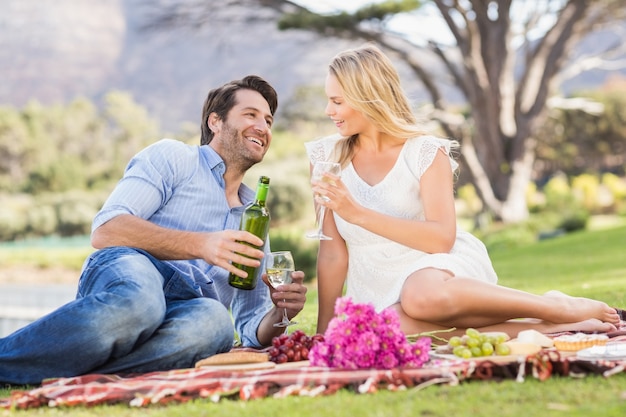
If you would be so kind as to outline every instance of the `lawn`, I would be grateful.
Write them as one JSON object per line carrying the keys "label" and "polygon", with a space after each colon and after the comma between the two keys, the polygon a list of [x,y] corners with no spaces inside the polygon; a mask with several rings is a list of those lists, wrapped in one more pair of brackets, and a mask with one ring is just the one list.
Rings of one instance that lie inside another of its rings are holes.
{"label": "lawn", "polygon": [[[359,395],[344,391],[328,397],[306,398],[265,399],[246,402],[226,400],[216,403],[203,400],[180,405],[160,406],[137,410],[124,405],[63,409],[40,409],[16,412],[0,411],[0,415],[47,416],[67,415],[74,416],[182,416],[287,416],[296,415],[300,417],[364,416],[500,416],[540,415],[545,416],[626,416],[626,372],[608,378],[589,376],[582,378],[564,378],[554,377],[542,383],[528,376],[523,384],[510,380],[499,382],[468,382],[455,386],[431,386],[424,389]],[[497,251],[491,254],[495,267],[501,278],[501,284],[539,293],[552,289],[558,289],[573,295],[594,297],[616,306],[626,307],[626,227],[575,233],[512,250]],[[315,290],[311,289],[306,307],[299,317],[300,325],[294,326],[311,334],[315,326],[316,304]],[[0,390],[0,397],[8,396],[9,390]]]}

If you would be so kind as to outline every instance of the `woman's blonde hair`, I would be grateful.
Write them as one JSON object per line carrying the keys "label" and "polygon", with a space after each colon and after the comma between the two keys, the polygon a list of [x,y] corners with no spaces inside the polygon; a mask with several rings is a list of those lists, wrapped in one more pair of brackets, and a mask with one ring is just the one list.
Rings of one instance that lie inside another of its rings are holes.
{"label": "woman's blonde hair", "polygon": [[[329,74],[335,77],[343,91],[343,98],[350,107],[360,112],[367,118],[381,131],[395,137],[406,139],[426,134],[423,130],[418,127],[416,118],[410,106],[409,101],[401,87],[398,73],[389,58],[375,45],[369,43],[357,48],[344,51],[335,56],[329,66]],[[357,135],[339,141],[337,151],[339,156],[338,161],[343,164],[352,158]]]}

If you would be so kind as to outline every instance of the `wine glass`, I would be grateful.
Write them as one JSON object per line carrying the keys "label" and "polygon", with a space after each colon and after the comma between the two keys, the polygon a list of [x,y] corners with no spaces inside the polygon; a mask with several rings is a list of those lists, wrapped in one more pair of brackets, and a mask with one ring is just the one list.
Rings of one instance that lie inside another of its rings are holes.
{"label": "wine glass", "polygon": [[[287,251],[270,252],[266,259],[266,271],[269,283],[275,288],[283,284],[288,284],[292,282],[291,274],[295,269],[295,264],[291,252]],[[275,327],[286,327],[297,323],[297,322],[289,320],[286,308],[284,308],[282,321],[273,325]]]}
{"label": "wine glass", "polygon": [[[325,176],[326,173],[330,173],[336,175],[340,175],[341,171],[341,164],[334,162],[322,161],[318,161],[314,163],[311,179],[314,181],[320,181],[333,182],[329,177]],[[323,226],[325,211],[325,206],[321,205],[319,207],[319,214],[317,220],[317,230],[311,232],[306,235],[307,238],[312,238],[322,240],[332,240],[331,237],[324,235],[323,230]],[[325,201],[329,201],[328,197],[322,196],[317,196]]]}

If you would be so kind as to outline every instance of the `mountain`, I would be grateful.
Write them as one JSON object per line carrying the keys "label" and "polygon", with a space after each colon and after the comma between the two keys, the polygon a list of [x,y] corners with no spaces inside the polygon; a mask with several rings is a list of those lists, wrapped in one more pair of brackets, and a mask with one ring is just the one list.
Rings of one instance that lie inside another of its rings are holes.
{"label": "mountain", "polygon": [[[21,107],[32,99],[47,104],[66,102],[77,96],[82,96],[98,101],[110,90],[126,90],[158,120],[164,129],[177,131],[184,122],[198,123],[203,102],[208,90],[224,82],[253,73],[263,76],[276,87],[283,106],[298,87],[304,85],[323,85],[327,62],[339,51],[362,43],[331,39],[324,39],[305,31],[280,32],[276,27],[274,11],[259,8],[255,13],[258,19],[251,23],[243,17],[242,9],[220,7],[221,14],[207,17],[205,26],[194,29],[145,28],[151,16],[145,0],[3,0],[0,18],[0,104]],[[413,97],[425,97],[418,82],[405,71],[403,76]],[[602,82],[604,74],[589,75],[569,88]]]}
{"label": "mountain", "polygon": [[144,28],[149,16],[143,3],[137,0],[3,0],[0,22],[0,104],[21,107],[31,99],[46,104],[68,101],[79,95],[98,100],[110,90],[126,90],[157,119],[163,128],[176,129],[184,122],[199,123],[201,109],[208,90],[224,82],[250,74],[260,74],[277,88],[281,104],[300,85],[312,83],[322,84],[327,63],[336,52],[349,46],[347,42],[319,40],[315,35],[303,31],[279,32],[274,21],[270,19],[252,24],[242,21],[223,22],[198,29],[148,30]]}

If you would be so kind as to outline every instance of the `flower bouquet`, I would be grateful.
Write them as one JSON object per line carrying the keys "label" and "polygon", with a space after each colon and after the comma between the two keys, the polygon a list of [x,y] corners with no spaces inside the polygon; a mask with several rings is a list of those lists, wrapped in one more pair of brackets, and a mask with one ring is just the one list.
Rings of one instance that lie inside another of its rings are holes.
{"label": "flower bouquet", "polygon": [[377,313],[372,304],[363,304],[353,303],[349,297],[343,297],[338,299],[335,305],[335,317],[331,320],[325,333],[323,341],[317,342],[312,348],[309,354],[309,359],[312,366],[317,366],[348,369],[363,369],[367,368],[384,369],[390,369],[400,367],[420,368],[428,361],[431,342],[430,337],[421,337],[411,344],[400,328],[399,316],[395,310],[387,310]]}

